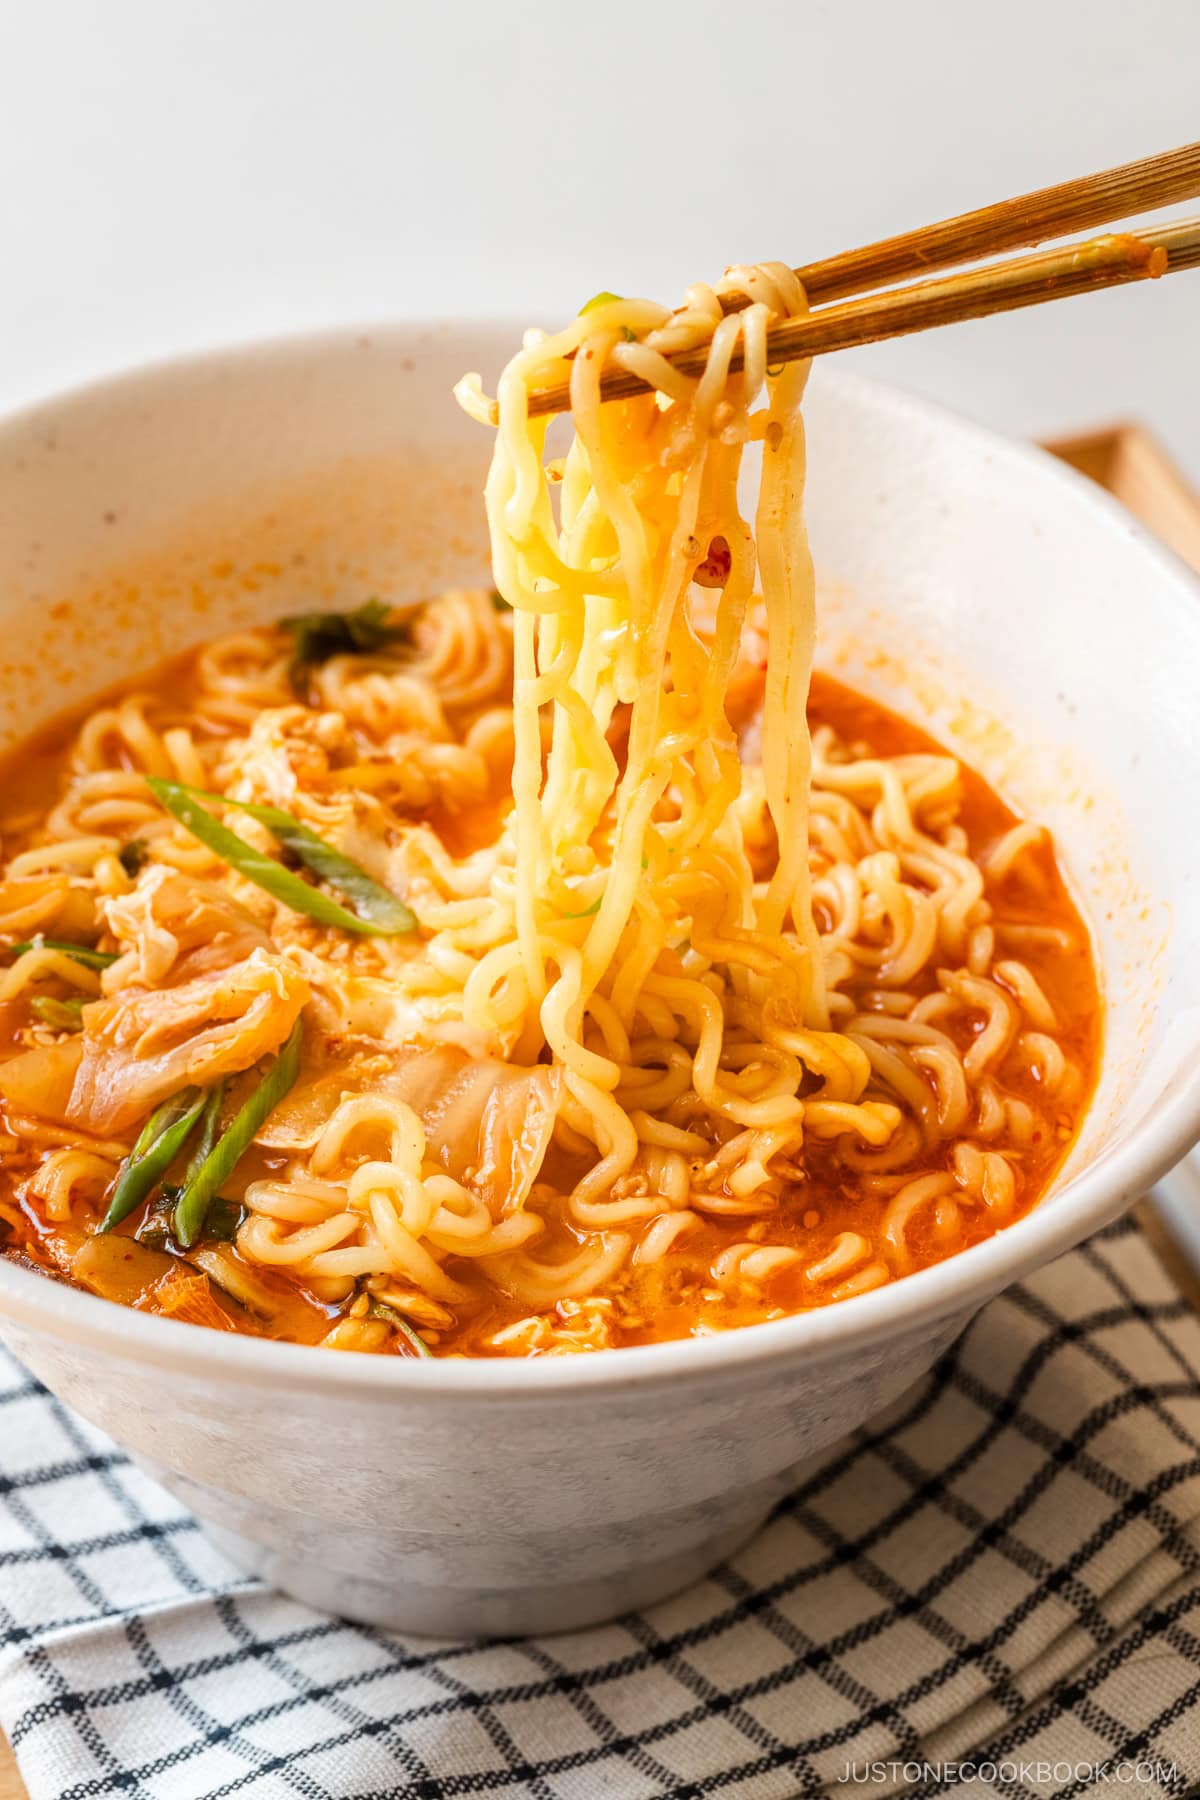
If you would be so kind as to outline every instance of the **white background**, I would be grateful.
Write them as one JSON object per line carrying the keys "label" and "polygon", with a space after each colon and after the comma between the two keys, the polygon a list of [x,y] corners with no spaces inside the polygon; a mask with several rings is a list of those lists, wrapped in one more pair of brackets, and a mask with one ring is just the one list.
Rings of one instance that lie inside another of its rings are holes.
{"label": "white background", "polygon": [[[604,7],[556,0],[169,0],[0,0],[0,410],[99,372],[185,348],[329,322],[440,312],[516,314],[550,324],[600,287],[667,298],[731,260],[777,257],[796,262],[974,205],[1200,136],[1200,0],[907,0],[907,5],[866,0],[612,0]],[[1140,414],[1200,477],[1200,272],[856,353],[859,364],[1015,431],[1056,431]]]}

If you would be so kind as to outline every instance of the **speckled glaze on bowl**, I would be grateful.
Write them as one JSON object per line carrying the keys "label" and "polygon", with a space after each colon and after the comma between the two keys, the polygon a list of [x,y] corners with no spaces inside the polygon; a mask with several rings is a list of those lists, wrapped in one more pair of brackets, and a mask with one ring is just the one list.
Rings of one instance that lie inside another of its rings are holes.
{"label": "speckled glaze on bowl", "polygon": [[[1200,789],[1200,600],[1194,580],[1100,493],[1043,457],[890,391],[818,369],[812,382],[810,516],[821,581],[823,663],[927,724],[1054,830],[1096,936],[1109,1009],[1103,1077],[1084,1131],[1051,1195],[1012,1228],[933,1270],[827,1310],[704,1340],[535,1362],[415,1362],[342,1354],[215,1334],[121,1309],[0,1262],[0,1332],[53,1392],[109,1433],[191,1506],[234,1560],[317,1606],[383,1625],[448,1636],[553,1630],[580,1625],[656,1599],[696,1577],[752,1533],[803,1462],[872,1415],[921,1374],[989,1296],[1113,1217],[1200,1136],[1200,835],[1183,826],[1180,799]],[[10,741],[59,709],[207,634],[323,601],[413,595],[486,575],[480,488],[490,441],[450,401],[450,384],[467,367],[494,374],[512,331],[440,324],[338,334],[212,355],[148,370],[46,404],[0,425],[0,738]]]}

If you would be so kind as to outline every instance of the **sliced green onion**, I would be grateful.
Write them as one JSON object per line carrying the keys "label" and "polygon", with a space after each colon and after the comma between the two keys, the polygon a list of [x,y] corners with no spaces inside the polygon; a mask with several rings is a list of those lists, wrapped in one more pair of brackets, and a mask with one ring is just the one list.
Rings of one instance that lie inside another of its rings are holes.
{"label": "sliced green onion", "polygon": [[155,1199],[151,1202],[145,1218],[135,1233],[137,1241],[152,1248],[170,1251],[173,1247],[169,1216],[179,1189],[174,1184],[162,1183]]}
{"label": "sliced green onion", "polygon": [[580,307],[577,316],[581,317],[592,311],[612,302],[621,301],[622,296],[607,290],[601,290],[595,294]]}
{"label": "sliced green onion", "polygon": [[[579,310],[578,316],[582,317],[593,310],[613,302],[620,302],[624,297],[607,290],[602,290],[590,298]],[[625,342],[637,342],[636,333],[626,325],[621,325],[621,334]]]}
{"label": "sliced green onion", "polygon": [[123,844],[118,852],[118,860],[123,870],[130,878],[134,878],[147,861],[149,854],[149,848],[145,840],[135,836]]}
{"label": "sliced green onion", "polygon": [[100,951],[85,945],[39,937],[12,945],[10,954],[16,958],[34,950],[45,949],[59,952],[68,956],[83,966],[95,970],[103,970],[119,960],[116,953]]}
{"label": "sliced green onion", "polygon": [[[367,873],[286,812],[276,808],[237,801],[150,776],[146,784],[167,812],[240,874],[289,907],[324,924],[363,935],[395,935],[416,929],[416,918],[404,902],[374,881]],[[251,845],[207,812],[207,804],[232,806],[260,820],[318,878],[326,881],[354,903],[358,910],[350,912],[277,861]]]}
{"label": "sliced green onion", "polygon": [[433,1358],[433,1353],[416,1330],[403,1315],[383,1302],[372,1298],[368,1308],[368,1315],[388,1322],[409,1344],[418,1356]]}
{"label": "sliced green onion", "polygon": [[245,812],[269,829],[285,849],[289,851],[313,874],[354,903],[356,916],[385,935],[415,930],[416,920],[410,909],[395,895],[377,883],[360,867],[287,812],[274,807],[229,799],[223,803]]}
{"label": "sliced green onion", "polygon": [[34,1016],[44,1023],[58,1030],[77,1032],[82,1029],[81,1011],[84,1001],[80,995],[63,1000],[48,996],[38,995],[31,1000],[30,1009]]}
{"label": "sliced green onion", "polygon": [[122,1166],[111,1201],[99,1228],[101,1232],[109,1232],[146,1199],[184,1145],[206,1104],[206,1095],[196,1087],[188,1087],[162,1104],[151,1116]]}
{"label": "sliced green onion", "polygon": [[601,894],[589,907],[579,911],[563,913],[561,917],[565,920],[576,920],[594,916],[599,912],[603,898]]}
{"label": "sliced green onion", "polygon": [[[222,1079],[206,1095],[199,1121],[200,1128],[188,1162],[183,1184],[162,1183],[160,1199],[155,1203],[155,1210],[172,1216],[186,1184],[198,1172],[213,1150],[218,1136],[220,1112],[227,1084]],[[216,1199],[212,1204],[213,1209],[229,1203]],[[169,1236],[169,1220],[164,1216],[163,1229]]]}
{"label": "sliced green onion", "polygon": [[200,1120],[200,1130],[190,1158],[185,1176],[185,1183],[197,1173],[214,1148],[219,1132],[220,1113],[225,1091],[225,1081],[221,1080],[208,1092]]}
{"label": "sliced green onion", "polygon": [[294,684],[308,666],[321,663],[339,654],[366,654],[407,639],[411,621],[407,619],[393,620],[392,609],[376,598],[351,611],[315,612],[285,617],[278,622],[292,636],[294,648],[291,675]]}
{"label": "sliced green onion", "polygon": [[247,1215],[247,1209],[238,1203],[218,1195],[210,1205],[205,1223],[205,1238],[232,1244],[242,1223]]}
{"label": "sliced green onion", "polygon": [[[171,1218],[183,1189],[182,1185],[163,1182],[147,1222],[138,1233],[142,1242],[152,1238],[156,1245],[171,1245],[174,1241],[171,1226]],[[239,1228],[247,1215],[247,1209],[239,1203],[218,1195],[210,1204],[204,1227],[204,1238],[209,1241],[233,1243]],[[195,1164],[197,1159],[194,1152],[189,1165]]]}
{"label": "sliced green onion", "polygon": [[293,1086],[299,1074],[302,1024],[298,1018],[276,1061],[197,1168],[190,1170],[174,1211],[173,1226],[176,1239],[183,1248],[190,1248],[202,1236],[209,1208],[236,1167],[266,1119]]}

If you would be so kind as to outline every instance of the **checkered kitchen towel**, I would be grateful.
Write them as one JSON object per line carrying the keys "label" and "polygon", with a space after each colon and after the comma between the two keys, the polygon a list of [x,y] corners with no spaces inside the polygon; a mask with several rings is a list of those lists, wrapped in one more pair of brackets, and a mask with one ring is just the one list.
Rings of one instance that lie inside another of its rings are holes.
{"label": "checkered kitchen towel", "polygon": [[1132,1225],[1114,1229],[991,1304],[923,1384],[819,1468],[741,1556],[686,1594],[605,1628],[539,1641],[467,1645],[405,1639],[319,1615],[236,1576],[179,1507],[5,1358],[0,1369],[0,1713],[34,1800],[76,1800],[119,1794],[160,1800],[510,1797],[543,1800],[773,1800],[831,1792],[1039,1796],[1102,1792],[1182,1796],[1200,1789],[1200,1325]]}

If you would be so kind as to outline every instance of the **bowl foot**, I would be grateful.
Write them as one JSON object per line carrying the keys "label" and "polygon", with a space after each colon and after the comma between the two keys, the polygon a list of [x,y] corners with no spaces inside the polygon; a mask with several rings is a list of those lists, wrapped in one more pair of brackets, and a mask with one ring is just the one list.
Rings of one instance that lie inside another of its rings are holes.
{"label": "bowl foot", "polygon": [[411,1582],[399,1576],[377,1581],[261,1544],[201,1518],[202,1527],[215,1546],[237,1567],[313,1608],[383,1629],[446,1639],[466,1639],[553,1634],[605,1622],[631,1610],[643,1608],[686,1588],[737,1551],[761,1528],[767,1514],[759,1513],[712,1538],[659,1561],[589,1580],[519,1588],[461,1589]]}

